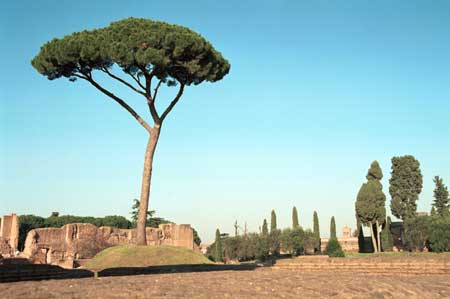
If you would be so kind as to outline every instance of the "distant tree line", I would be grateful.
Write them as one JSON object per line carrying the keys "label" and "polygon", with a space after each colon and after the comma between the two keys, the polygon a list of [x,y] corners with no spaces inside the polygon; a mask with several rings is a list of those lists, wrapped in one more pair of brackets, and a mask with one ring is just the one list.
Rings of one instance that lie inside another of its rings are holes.
{"label": "distant tree line", "polygon": [[[281,253],[293,256],[312,254],[320,254],[321,247],[318,214],[314,211],[313,220],[313,230],[302,228],[299,223],[298,212],[295,206],[292,210],[292,226],[282,230],[277,228],[277,218],[274,210],[271,211],[270,231],[265,218],[259,233],[250,233],[232,237],[221,234],[219,230],[216,231],[216,238],[213,244],[208,247],[207,256],[212,260],[218,262],[226,262],[231,260],[244,261],[257,260],[262,261],[280,256]],[[332,237],[325,251],[325,253],[331,256],[344,256],[342,249],[336,238],[336,230],[334,216],[331,221],[330,230],[330,234]]]}

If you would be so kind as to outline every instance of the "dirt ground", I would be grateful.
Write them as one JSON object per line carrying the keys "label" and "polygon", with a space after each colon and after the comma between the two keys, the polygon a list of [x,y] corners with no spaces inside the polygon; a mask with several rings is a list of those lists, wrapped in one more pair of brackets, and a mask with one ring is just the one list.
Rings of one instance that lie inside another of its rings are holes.
{"label": "dirt ground", "polygon": [[5,283],[0,285],[0,298],[7,298],[106,298],[255,298],[405,298],[450,298],[450,275],[414,275],[410,276],[342,273],[338,272],[301,272],[289,270],[275,270],[267,268],[250,271],[228,271],[162,274],[131,276],[92,278]]}

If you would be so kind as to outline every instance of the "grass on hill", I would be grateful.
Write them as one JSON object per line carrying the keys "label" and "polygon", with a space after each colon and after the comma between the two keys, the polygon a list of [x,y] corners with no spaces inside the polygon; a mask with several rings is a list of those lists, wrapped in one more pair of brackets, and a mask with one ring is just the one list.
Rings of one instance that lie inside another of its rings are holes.
{"label": "grass on hill", "polygon": [[99,253],[85,265],[85,268],[98,270],[110,268],[123,267],[140,267],[155,266],[170,265],[193,264],[209,264],[213,263],[200,253],[194,251],[186,248],[166,245],[162,245],[160,246],[118,246],[107,248]]}

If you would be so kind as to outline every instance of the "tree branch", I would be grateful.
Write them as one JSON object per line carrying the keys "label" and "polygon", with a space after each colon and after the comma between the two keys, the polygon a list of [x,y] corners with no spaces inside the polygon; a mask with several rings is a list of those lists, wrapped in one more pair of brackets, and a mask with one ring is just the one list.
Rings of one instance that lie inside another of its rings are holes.
{"label": "tree branch", "polygon": [[139,86],[144,90],[145,90],[145,86],[140,82],[139,77],[137,74],[136,77],[130,73],[128,73]]}
{"label": "tree branch", "polygon": [[113,74],[106,68],[102,68],[99,70],[101,70],[107,74],[111,77],[117,80],[133,90],[134,91],[144,96],[146,96],[146,94],[142,91],[136,88],[132,85],[126,81],[119,77]]}
{"label": "tree branch", "polygon": [[176,96],[172,101],[168,107],[166,109],[161,116],[161,122],[163,121],[177,103],[181,97],[182,94],[184,90],[184,83],[180,83],[180,87],[178,92]]}
{"label": "tree branch", "polygon": [[161,123],[161,120],[157,112],[154,101],[154,98],[152,98],[151,93],[151,86],[152,76],[154,76],[150,74],[150,75],[145,74],[146,82],[146,94],[147,102],[149,109],[151,115],[156,125]]}
{"label": "tree branch", "polygon": [[100,91],[111,98],[119,104],[131,114],[150,134],[152,130],[152,129],[145,120],[142,119],[139,114],[134,111],[132,107],[131,107],[124,101],[109,91],[104,88],[95,81],[93,79],[91,74],[84,74],[82,75],[74,74],[74,76],[81,78],[89,82],[90,83]]}
{"label": "tree branch", "polygon": [[162,80],[160,79],[154,91],[153,99],[155,102],[159,88],[162,82]]}

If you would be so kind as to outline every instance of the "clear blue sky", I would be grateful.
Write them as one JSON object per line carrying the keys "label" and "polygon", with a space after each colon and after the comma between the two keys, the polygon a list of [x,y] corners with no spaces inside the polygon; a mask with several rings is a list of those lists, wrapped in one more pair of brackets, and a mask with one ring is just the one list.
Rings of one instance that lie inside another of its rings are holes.
{"label": "clear blue sky", "polygon": [[[232,63],[231,73],[219,83],[190,87],[165,123],[156,156],[150,206],[159,215],[179,223],[191,223],[206,241],[212,241],[216,227],[231,234],[236,218],[241,225],[247,220],[250,230],[256,231],[265,217],[269,219],[271,208],[277,211],[279,227],[290,226],[292,205],[298,207],[301,225],[311,228],[313,211],[318,210],[323,236],[328,234],[330,216],[336,215],[338,229],[347,224],[354,228],[354,201],[370,164],[375,159],[379,161],[385,174],[383,184],[389,206],[388,182],[391,156],[412,154],[420,160],[425,186],[418,202],[419,210],[429,211],[432,197],[434,175],[441,175],[447,184],[450,180],[450,1],[444,1],[155,1],[56,1],[8,1],[3,4],[0,14],[1,55],[3,70],[0,74],[0,214],[10,213],[48,215],[53,211],[68,214],[100,216],[118,214],[128,217],[132,199],[139,197],[146,133],[122,108],[82,82],[72,83],[64,79],[49,81],[31,68],[30,61],[45,41],[76,31],[106,26],[112,21],[132,16],[161,20],[189,27],[203,35]],[[130,104],[146,115],[145,103],[135,97],[128,97]]]}

